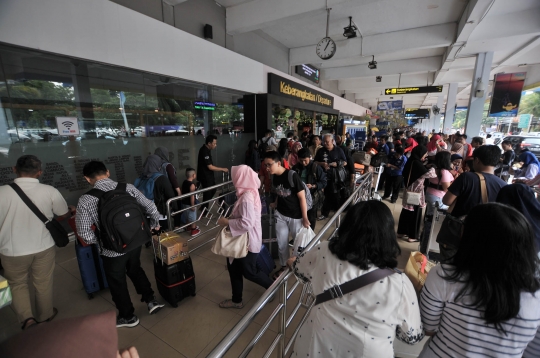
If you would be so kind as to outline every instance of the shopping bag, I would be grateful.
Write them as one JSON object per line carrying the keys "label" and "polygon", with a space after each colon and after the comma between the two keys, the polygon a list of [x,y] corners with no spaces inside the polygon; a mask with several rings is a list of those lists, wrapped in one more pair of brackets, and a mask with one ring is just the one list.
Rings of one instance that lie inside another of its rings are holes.
{"label": "shopping bag", "polygon": [[10,288],[8,282],[4,277],[0,276],[0,309],[11,304],[12,302],[12,297]]}
{"label": "shopping bag", "polygon": [[311,227],[305,228],[307,227],[302,227],[297,234],[295,240],[293,250],[293,256],[298,256],[311,241],[316,235],[315,234]]}
{"label": "shopping bag", "polygon": [[413,251],[410,255],[409,259],[405,268],[405,273],[412,283],[416,291],[420,292],[422,288],[425,283],[427,276],[431,268],[435,266],[435,264],[427,260],[427,257],[418,251]]}

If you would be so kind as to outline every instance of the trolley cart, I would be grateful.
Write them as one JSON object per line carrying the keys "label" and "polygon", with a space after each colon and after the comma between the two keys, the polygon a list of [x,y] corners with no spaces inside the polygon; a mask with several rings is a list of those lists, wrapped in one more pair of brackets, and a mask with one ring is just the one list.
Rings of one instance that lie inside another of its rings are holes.
{"label": "trolley cart", "polygon": [[[444,221],[446,214],[446,209],[443,210],[439,208],[439,202],[434,204],[427,204],[432,205],[433,209],[433,217],[432,221],[429,226],[429,237],[427,241],[426,255],[430,261],[440,262],[440,250],[439,245],[436,241],[439,232],[441,228],[442,222]],[[426,228],[424,225],[424,231]],[[426,225],[426,223],[423,224]]]}

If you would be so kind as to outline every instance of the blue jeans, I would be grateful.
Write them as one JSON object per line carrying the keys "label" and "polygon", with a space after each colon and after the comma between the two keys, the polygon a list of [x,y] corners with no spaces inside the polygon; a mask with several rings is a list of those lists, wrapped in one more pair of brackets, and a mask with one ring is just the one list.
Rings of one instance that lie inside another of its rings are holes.
{"label": "blue jeans", "polygon": [[429,204],[439,203],[439,209],[445,210],[449,207],[445,205],[442,202],[442,198],[440,198],[434,195],[427,192],[425,197],[427,206],[426,213],[425,215],[433,216],[433,211]]}
{"label": "blue jeans", "polygon": [[[182,204],[180,209],[187,209],[189,210],[184,211],[181,216],[181,220],[182,224],[190,223],[194,223],[197,219],[197,210],[194,211],[188,209],[193,206],[189,205]],[[195,203],[197,204],[198,202],[196,199]]]}

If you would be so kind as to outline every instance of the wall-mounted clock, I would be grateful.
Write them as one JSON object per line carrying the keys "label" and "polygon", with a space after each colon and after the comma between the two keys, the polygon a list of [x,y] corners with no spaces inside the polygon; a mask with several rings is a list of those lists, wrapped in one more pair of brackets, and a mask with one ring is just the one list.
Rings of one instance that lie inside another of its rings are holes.
{"label": "wall-mounted clock", "polygon": [[317,45],[316,48],[316,52],[319,57],[324,60],[327,60],[333,57],[336,51],[336,45],[334,41],[329,37],[324,37],[326,38],[321,39]]}

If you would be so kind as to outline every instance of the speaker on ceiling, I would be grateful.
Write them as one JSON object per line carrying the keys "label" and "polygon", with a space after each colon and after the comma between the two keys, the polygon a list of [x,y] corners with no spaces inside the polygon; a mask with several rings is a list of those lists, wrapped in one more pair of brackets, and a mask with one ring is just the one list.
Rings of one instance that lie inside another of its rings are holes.
{"label": "speaker on ceiling", "polygon": [[207,23],[204,27],[204,38],[207,39],[213,39],[213,35],[212,26],[208,24]]}

